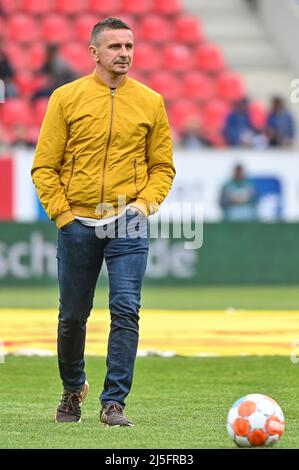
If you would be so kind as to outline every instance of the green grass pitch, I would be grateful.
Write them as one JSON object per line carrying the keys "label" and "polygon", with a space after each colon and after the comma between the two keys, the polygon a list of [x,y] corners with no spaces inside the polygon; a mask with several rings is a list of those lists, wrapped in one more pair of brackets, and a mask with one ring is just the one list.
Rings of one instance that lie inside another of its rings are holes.
{"label": "green grass pitch", "polygon": [[[98,396],[101,390],[105,373],[105,358],[86,357],[86,371],[90,386],[90,392],[82,410],[82,420],[81,424],[61,425],[54,424],[53,418],[61,393],[61,386],[58,374],[57,358],[31,358],[6,356],[4,364],[0,364],[1,393],[0,422],[0,448],[41,448],[156,449],[237,448],[226,434],[226,417],[230,407],[238,398],[249,393],[263,393],[271,396],[278,401],[286,417],[286,430],[281,440],[275,448],[299,448],[299,364],[293,364],[289,357],[232,357],[202,358],[180,357],[168,358],[150,357],[137,359],[133,387],[127,403],[127,415],[136,423],[134,428],[107,428],[99,424],[99,407]],[[244,309],[298,309],[298,287],[233,287],[144,288],[142,306],[148,308],[195,309],[224,309],[230,307]],[[58,303],[58,292],[56,288],[45,289],[11,289],[0,290],[0,307],[24,307],[33,308],[56,307]],[[107,307],[107,288],[99,288],[95,300],[95,307]]]}
{"label": "green grass pitch", "polygon": [[6,363],[0,365],[1,395],[1,411],[0,448],[94,448],[103,449],[174,448],[178,449],[197,448],[235,448],[234,443],[228,439],[225,426],[227,412],[235,400],[248,393],[255,392],[268,394],[276,399],[284,411],[287,423],[285,433],[276,448],[299,448],[298,432],[299,422],[298,383],[299,365],[295,366],[288,358],[278,357],[244,357],[208,358],[204,359],[183,357],[169,358],[150,357],[137,359],[134,384],[127,405],[127,414],[135,423],[135,428],[108,428],[99,424],[99,406],[98,397],[104,377],[105,366],[103,358],[87,357],[86,370],[90,386],[90,392],[82,409],[82,422],[78,424],[55,424],[53,420],[54,412],[59,400],[61,388],[58,376],[56,358],[35,358],[6,357]]}
{"label": "green grass pitch", "polygon": [[[279,309],[277,310],[286,309],[299,309],[299,293],[298,286],[215,286],[208,287],[198,286],[152,287],[147,286],[142,289],[142,307],[146,308],[161,309],[225,309],[231,307],[238,309]],[[57,308],[59,295],[58,288],[54,287],[36,288],[0,288],[0,308],[7,307],[38,308]],[[94,308],[108,308],[108,288],[99,286],[96,291],[94,302]]]}

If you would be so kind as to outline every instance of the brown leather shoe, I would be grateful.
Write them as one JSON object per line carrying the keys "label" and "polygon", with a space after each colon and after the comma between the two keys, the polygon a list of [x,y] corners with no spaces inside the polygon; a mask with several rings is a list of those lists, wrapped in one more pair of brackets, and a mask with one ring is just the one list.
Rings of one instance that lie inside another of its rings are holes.
{"label": "brown leather shoe", "polygon": [[81,408],[83,400],[85,399],[88,393],[89,385],[86,381],[81,390],[77,392],[72,392],[65,389],[62,394],[60,403],[56,411],[55,418],[55,423],[66,423],[75,422],[79,423],[81,420]]}
{"label": "brown leather shoe", "polygon": [[111,404],[103,405],[101,410],[100,413],[100,422],[108,426],[115,426],[113,427],[122,426],[128,426],[133,427],[134,425],[125,415],[123,409],[121,405],[117,403],[113,403]]}

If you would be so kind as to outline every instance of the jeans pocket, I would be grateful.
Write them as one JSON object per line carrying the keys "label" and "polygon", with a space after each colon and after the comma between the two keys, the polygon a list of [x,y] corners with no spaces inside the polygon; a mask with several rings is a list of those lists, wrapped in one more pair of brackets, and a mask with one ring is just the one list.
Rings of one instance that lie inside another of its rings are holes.
{"label": "jeans pocket", "polygon": [[64,225],[59,229],[62,231],[68,231],[70,227],[72,227],[76,222],[76,220],[74,220]]}

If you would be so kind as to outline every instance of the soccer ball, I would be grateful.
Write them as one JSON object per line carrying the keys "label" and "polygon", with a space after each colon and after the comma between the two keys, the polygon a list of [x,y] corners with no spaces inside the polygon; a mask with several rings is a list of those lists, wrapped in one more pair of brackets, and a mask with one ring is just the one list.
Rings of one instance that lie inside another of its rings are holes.
{"label": "soccer ball", "polygon": [[227,430],[230,437],[239,447],[248,447],[271,446],[280,439],[285,429],[285,421],[283,413],[277,402],[268,396],[260,394],[248,394],[237,401],[233,404],[228,414],[227,421]]}

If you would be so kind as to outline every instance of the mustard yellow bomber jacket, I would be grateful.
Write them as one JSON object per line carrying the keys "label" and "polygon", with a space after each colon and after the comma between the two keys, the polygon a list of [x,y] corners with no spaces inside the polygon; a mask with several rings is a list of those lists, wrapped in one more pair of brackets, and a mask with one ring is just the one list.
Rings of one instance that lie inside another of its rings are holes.
{"label": "mustard yellow bomber jacket", "polygon": [[73,220],[75,215],[96,218],[112,215],[107,209],[103,213],[103,207],[111,207],[117,214],[119,211],[119,196],[125,200],[125,204],[134,203],[148,215],[157,211],[170,190],[175,173],[173,162],[171,134],[162,96],[135,80],[126,76],[119,87],[112,91],[95,72],[56,89],[51,96],[41,129],[31,173],[41,202],[49,217],[60,227]]}

